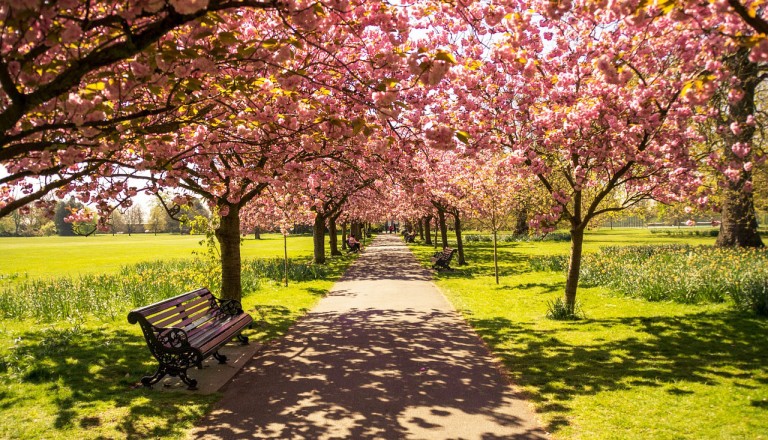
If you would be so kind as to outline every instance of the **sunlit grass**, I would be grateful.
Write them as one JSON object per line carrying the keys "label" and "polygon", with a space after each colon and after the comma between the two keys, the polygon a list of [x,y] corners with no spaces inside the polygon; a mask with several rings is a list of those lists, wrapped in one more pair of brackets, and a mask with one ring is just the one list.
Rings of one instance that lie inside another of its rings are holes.
{"label": "sunlit grass", "polygon": [[[157,363],[149,353],[138,326],[129,324],[126,319],[127,303],[121,302],[111,312],[85,307],[69,319],[52,320],[38,315],[28,319],[0,319],[0,421],[0,438],[18,439],[56,438],[75,439],[132,438],[172,439],[185,438],[186,433],[219,397],[154,391],[135,386],[141,377],[154,372]],[[24,266],[13,260],[15,267],[28,273],[28,277],[8,284],[21,285],[26,281],[55,282],[79,268],[73,277],[116,278],[116,283],[133,282],[141,289],[140,278],[144,276],[144,293],[153,294],[154,284],[174,275],[171,270],[188,267],[187,261],[145,263],[133,267],[138,261],[155,261],[163,257],[147,249],[170,249],[168,257],[192,257],[191,250],[203,251],[197,244],[201,237],[159,236],[133,236],[102,241],[100,246],[88,238],[54,239],[47,243],[29,238],[30,248],[25,251],[20,240],[0,239],[0,246],[15,245],[13,259],[32,262],[36,253],[69,248],[70,258],[89,258],[93,266],[88,267],[50,257],[46,267]],[[242,306],[257,320],[257,326],[244,332],[253,341],[265,342],[281,336],[326,293],[357,255],[330,258],[322,269],[302,269],[290,278],[288,287],[275,280],[274,261],[254,266],[268,274],[258,281],[258,288],[246,290]],[[273,235],[261,240],[244,240],[243,253],[246,260],[255,256],[273,258],[283,255],[283,237]],[[309,263],[312,251],[311,237],[291,237],[288,242],[289,254],[294,262]],[[113,254],[120,254],[128,271],[121,273],[119,265],[113,269]],[[172,280],[164,280],[169,282],[167,295],[174,294]],[[60,303],[77,301],[64,295]],[[310,272],[322,278],[313,280],[306,276]]]}
{"label": "sunlit grass", "polygon": [[[505,365],[516,385],[522,389],[534,404],[544,425],[558,439],[768,439],[768,346],[764,336],[768,330],[768,320],[734,312],[729,304],[688,305],[668,302],[650,302],[621,296],[605,287],[579,288],[578,297],[588,318],[574,323],[546,319],[547,301],[563,294],[565,275],[559,272],[533,272],[528,262],[532,255],[568,254],[569,243],[536,243],[503,243],[501,250],[501,285],[494,282],[491,245],[487,243],[470,243],[466,250],[469,265],[438,274],[436,282]],[[715,243],[713,237],[672,237],[653,235],[646,230],[595,230],[587,234],[586,252],[596,252],[602,245],[681,243],[696,245]],[[411,247],[426,266],[433,248],[417,244]]]}
{"label": "sunlit grass", "polygon": [[[198,243],[205,238],[201,235],[135,234],[130,236],[122,235],[99,235],[88,237],[28,237],[24,238],[0,237],[0,277],[41,278],[63,275],[96,274],[115,273],[123,266],[145,261],[192,258],[195,252],[202,252],[206,250]],[[283,256],[283,237],[279,234],[262,234],[262,240],[256,240],[251,236],[244,238],[241,250],[242,258],[270,258]],[[310,259],[312,254],[312,235],[288,236],[288,250],[290,259]]]}

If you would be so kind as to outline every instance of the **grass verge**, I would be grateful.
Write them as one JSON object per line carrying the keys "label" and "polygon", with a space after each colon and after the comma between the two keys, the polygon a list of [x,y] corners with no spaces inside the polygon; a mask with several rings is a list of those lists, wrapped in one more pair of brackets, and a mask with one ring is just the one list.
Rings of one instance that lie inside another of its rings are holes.
{"label": "grass verge", "polygon": [[[668,302],[650,302],[618,295],[606,287],[580,288],[578,294],[586,315],[585,320],[564,322],[546,319],[547,302],[562,294],[566,276],[558,272],[532,271],[528,262],[533,255],[568,254],[569,243],[505,243],[500,250],[501,284],[494,284],[490,244],[473,242],[465,248],[469,265],[437,275],[436,282],[503,363],[516,385],[524,391],[535,406],[544,426],[559,439],[768,439],[768,351],[764,336],[768,330],[768,320],[734,312],[728,304],[691,305]],[[588,234],[585,248],[590,253],[605,245],[686,243],[691,245],[712,244],[715,238],[690,236],[661,236],[638,230],[602,230]],[[434,248],[416,244],[411,247],[426,266]]]}
{"label": "grass verge", "polygon": [[[184,438],[186,433],[219,397],[155,391],[135,386],[141,377],[154,372],[156,363],[149,353],[139,327],[127,323],[124,312],[112,318],[80,314],[74,319],[56,321],[41,319],[0,319],[0,421],[0,439],[67,438],[76,439],[137,438],[170,439]],[[322,279],[289,283],[288,287],[268,278],[261,279],[257,289],[243,297],[243,306],[257,320],[263,319],[265,323],[245,332],[251,339],[266,343],[281,336],[325,294],[353,260],[353,255],[329,259]],[[139,259],[157,260],[158,255],[143,251],[150,247],[145,241],[137,241],[139,249],[123,249],[113,244],[105,246],[87,246],[76,251],[94,254],[91,259],[98,264],[99,253],[109,265],[109,255],[118,252],[132,253]],[[282,238],[270,240],[246,240],[244,255],[268,257],[282,255]],[[292,237],[288,247],[292,258],[308,260],[311,255],[311,237]],[[45,268],[41,274],[28,267],[29,279],[36,279],[66,275],[69,267],[64,263],[56,269],[56,260],[51,259],[53,268]],[[188,237],[182,237],[181,248]]]}

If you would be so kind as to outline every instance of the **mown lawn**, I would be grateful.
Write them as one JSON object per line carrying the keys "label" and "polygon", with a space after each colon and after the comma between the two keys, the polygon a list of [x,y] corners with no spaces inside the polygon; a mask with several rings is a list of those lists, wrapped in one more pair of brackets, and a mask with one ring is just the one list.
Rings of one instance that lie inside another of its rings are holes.
{"label": "mown lawn", "polygon": [[[157,364],[150,355],[138,326],[128,324],[125,318],[129,308],[117,318],[87,316],[82,320],[41,321],[0,319],[0,439],[82,439],[137,438],[168,439],[184,438],[187,431],[220,396],[215,395],[204,396],[149,390],[135,386],[142,376],[154,372]],[[102,236],[83,238],[0,239],[0,251],[3,256],[0,272],[5,275],[22,272],[31,279],[56,277],[90,273],[114,273],[123,265],[149,260],[192,257],[191,252],[203,250],[197,243],[202,237],[137,235],[129,237]],[[244,333],[252,339],[265,343],[286,333],[290,326],[320,299],[353,260],[353,255],[330,259],[324,279],[289,283],[288,287],[263,279],[258,290],[243,297],[243,307],[258,320],[263,316],[266,323]],[[246,239],[243,245],[243,258],[283,256],[283,236],[266,235],[264,240]],[[305,236],[289,237],[289,256],[294,260],[305,261],[311,260],[312,238]]]}
{"label": "mown lawn", "polygon": [[[437,283],[504,364],[516,385],[522,389],[533,403],[545,427],[558,439],[768,439],[768,320],[734,312],[728,304],[688,305],[665,302],[650,302],[618,296],[605,288],[581,288],[577,294],[588,319],[575,322],[552,321],[546,318],[547,302],[562,294],[566,277],[561,273],[531,271],[527,261],[532,255],[568,254],[569,242],[503,243],[500,253],[502,281],[498,287],[493,280],[492,247],[488,242],[466,243],[468,266],[437,275]],[[712,244],[715,238],[653,236],[647,230],[595,230],[588,234],[585,248],[589,253],[604,245],[669,243]],[[426,265],[434,248],[416,244],[411,247]]]}
{"label": "mown lawn", "polygon": [[[122,266],[144,261],[186,258],[192,258],[194,252],[202,252],[206,250],[198,243],[205,238],[201,235],[141,234],[98,235],[87,237],[0,237],[0,278],[9,276],[30,277],[43,277],[84,274],[88,273],[97,274],[115,272]],[[251,236],[244,238],[241,250],[243,258],[266,258],[283,256],[283,237],[279,234],[262,234],[262,240],[255,240]],[[311,236],[288,236],[289,258],[311,258],[312,252]]]}

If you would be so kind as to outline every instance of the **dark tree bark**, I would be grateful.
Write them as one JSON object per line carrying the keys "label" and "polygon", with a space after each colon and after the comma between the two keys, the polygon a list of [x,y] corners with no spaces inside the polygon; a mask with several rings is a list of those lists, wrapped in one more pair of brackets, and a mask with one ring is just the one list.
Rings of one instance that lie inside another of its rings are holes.
{"label": "dark tree bark", "polygon": [[527,235],[529,230],[528,220],[527,219],[528,213],[526,208],[523,208],[515,214],[515,220],[513,230],[513,235]]}
{"label": "dark tree bark", "polygon": [[342,254],[338,247],[338,234],[336,222],[337,217],[332,216],[328,221],[329,244],[331,256],[341,256]]}
{"label": "dark tree bark", "polygon": [[325,218],[316,212],[313,228],[313,234],[314,256],[313,260],[315,264],[322,264],[326,263],[324,241],[325,233]]}
{"label": "dark tree bark", "polygon": [[427,245],[431,245],[433,244],[431,234],[431,222],[434,216],[430,215],[426,215],[425,218],[424,227],[425,231],[424,237],[426,246]]}
{"label": "dark tree bark", "polygon": [[260,230],[258,226],[257,225],[254,229],[254,239],[259,240],[261,239],[260,232]]}
{"label": "dark tree bark", "polygon": [[446,221],[445,216],[445,210],[438,208],[438,219],[443,249],[448,247],[448,238]]}
{"label": "dark tree bark", "polygon": [[351,235],[355,236],[358,240],[362,241],[363,236],[362,238],[361,231],[362,233],[361,223],[357,222],[352,222],[350,230]]}
{"label": "dark tree bark", "polygon": [[571,250],[567,277],[565,291],[565,298],[566,304],[571,313],[575,312],[576,302],[576,295],[578,286],[581,262],[582,262],[582,256],[584,233],[584,227],[587,223],[576,222],[572,222],[572,227],[570,231],[571,237]]}
{"label": "dark tree bark", "polygon": [[[744,189],[752,186],[752,172],[742,171],[740,178],[735,182],[725,178],[722,187],[723,193],[722,220],[716,245],[720,247],[760,247],[764,246],[759,234],[754,205],[753,193]],[[724,132],[724,155],[727,161],[739,163],[746,162],[753,153],[744,158],[740,158],[732,151],[731,146],[739,142],[752,144],[755,131],[755,126],[744,123],[749,115],[754,115],[756,111],[755,100],[755,90],[760,81],[758,65],[749,61],[749,48],[741,48],[731,57],[725,60],[731,71],[741,82],[745,97],[737,102],[728,102],[728,118],[725,123],[728,127]],[[741,131],[738,135],[728,128],[734,121],[741,126]]]}
{"label": "dark tree bark", "polygon": [[418,232],[419,236],[422,241],[424,240],[424,225],[423,218],[419,218],[417,222],[418,228]]}
{"label": "dark tree bark", "polygon": [[240,207],[236,205],[230,205],[228,215],[220,217],[220,222],[219,226],[214,232],[220,246],[222,273],[221,296],[224,299],[234,299],[239,301],[242,297],[241,274],[240,233]]}
{"label": "dark tree bark", "polygon": [[454,223],[455,233],[457,241],[457,252],[458,258],[457,263],[460,265],[466,265],[465,256],[463,246],[460,213],[458,209],[452,209],[451,214],[454,218]]}
{"label": "dark tree bark", "polygon": [[342,249],[345,250],[348,248],[347,237],[348,239],[347,228],[347,223],[343,221],[342,226]]}

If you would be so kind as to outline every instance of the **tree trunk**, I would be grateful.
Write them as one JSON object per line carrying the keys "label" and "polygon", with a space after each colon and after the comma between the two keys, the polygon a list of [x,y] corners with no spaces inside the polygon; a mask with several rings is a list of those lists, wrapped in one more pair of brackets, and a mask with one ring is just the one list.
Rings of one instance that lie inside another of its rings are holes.
{"label": "tree trunk", "polygon": [[524,208],[519,211],[517,211],[515,217],[515,221],[513,231],[513,235],[528,235],[529,227],[527,219],[528,214],[527,209],[528,208]]}
{"label": "tree trunk", "polygon": [[465,255],[464,253],[462,237],[460,215],[460,213],[457,209],[452,212],[454,219],[454,223],[455,233],[457,241],[457,249],[458,259],[457,263],[460,265],[466,265]]}
{"label": "tree trunk", "polygon": [[361,228],[361,227],[360,223],[356,222],[352,222],[350,229],[350,234],[354,236],[359,240],[362,241]]}
{"label": "tree trunk", "polygon": [[336,222],[336,218],[330,217],[328,223],[329,242],[330,252],[331,256],[341,256],[342,254],[338,247],[338,239]]}
{"label": "tree trunk", "polygon": [[242,297],[241,272],[240,235],[240,219],[239,217],[240,207],[229,205],[229,211],[226,216],[220,217],[220,222],[219,226],[214,232],[220,246],[221,257],[222,280],[221,285],[221,298],[226,299],[234,299],[240,301]]}
{"label": "tree trunk", "polygon": [[325,233],[325,218],[320,214],[316,212],[313,228],[314,259],[314,264],[323,264],[326,262],[324,245],[325,241],[324,239]]}
{"label": "tree trunk", "polygon": [[565,300],[566,306],[571,314],[575,313],[576,297],[579,279],[583,245],[584,233],[584,228],[582,224],[578,226],[572,226],[570,233],[571,235],[571,251],[565,291]]}
{"label": "tree trunk", "polygon": [[425,233],[424,237],[426,246],[427,245],[431,245],[433,244],[431,236],[431,231],[430,229],[433,216],[429,215],[425,217],[425,223],[424,225]]}
{"label": "tree trunk", "polygon": [[348,248],[347,237],[347,223],[343,221],[342,226],[342,249],[345,250]]}
{"label": "tree trunk", "polygon": [[[752,189],[752,172],[743,170],[737,182],[726,178],[723,184],[722,222],[716,244],[720,247],[760,247],[764,245],[758,232]],[[741,81],[744,97],[740,101],[729,103],[727,125],[724,136],[724,157],[730,163],[743,164],[750,161],[755,156],[752,151],[743,158],[736,155],[731,148],[735,143],[744,143],[752,145],[755,129],[754,125],[746,124],[747,117],[756,113],[755,90],[760,81],[758,65],[749,61],[749,49],[745,47],[740,49],[730,58],[725,61],[732,73]],[[741,132],[736,134],[728,128],[734,123],[740,124]]]}
{"label": "tree trunk", "polygon": [[417,221],[418,228],[418,232],[419,236],[422,241],[424,240],[424,231],[423,218],[419,218]]}
{"label": "tree trunk", "polygon": [[438,214],[439,226],[442,242],[443,249],[448,247],[447,228],[445,217],[445,211],[438,208]]}
{"label": "tree trunk", "polygon": [[493,231],[493,253],[494,267],[495,279],[497,286],[499,283],[499,268],[498,264],[497,243],[497,231],[495,228]]}
{"label": "tree trunk", "polygon": [[254,239],[259,240],[261,239],[260,232],[260,230],[258,226],[257,225],[254,229]]}

